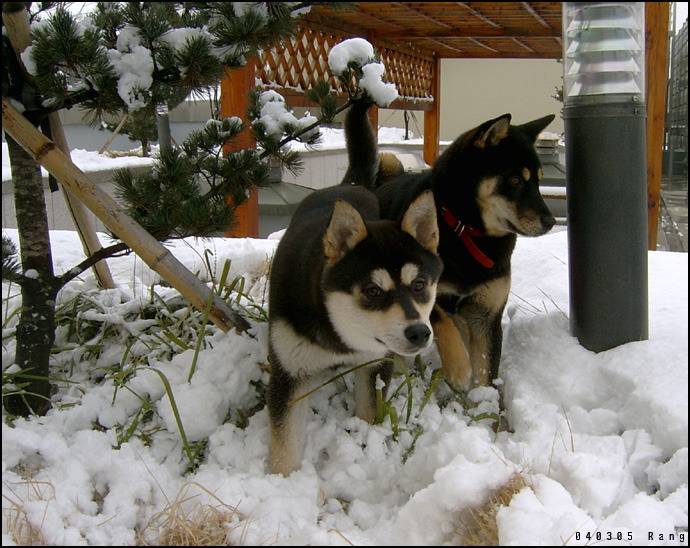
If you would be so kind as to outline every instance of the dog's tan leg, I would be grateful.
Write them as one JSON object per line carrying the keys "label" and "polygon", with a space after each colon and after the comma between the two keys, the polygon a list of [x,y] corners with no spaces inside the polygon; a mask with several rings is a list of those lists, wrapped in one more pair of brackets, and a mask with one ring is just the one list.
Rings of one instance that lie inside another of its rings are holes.
{"label": "dog's tan leg", "polygon": [[307,398],[288,405],[279,421],[271,421],[271,435],[269,455],[271,473],[278,473],[286,476],[300,467],[304,451],[306,424]]}
{"label": "dog's tan leg", "polygon": [[497,377],[500,361],[502,338],[501,318],[510,290],[510,275],[487,282],[478,287],[472,296],[462,303],[458,311],[458,315],[467,322],[469,337],[469,352],[472,369],[472,386],[486,386]]}
{"label": "dog's tan leg", "polygon": [[271,432],[269,452],[269,462],[270,472],[286,475],[299,468],[302,458],[305,440],[306,418],[308,406],[308,397],[295,402],[293,401],[308,390],[308,382],[303,382],[289,374],[281,365],[271,348],[269,346],[269,356],[272,370],[267,392],[267,403]]}
{"label": "dog's tan leg", "polygon": [[[432,323],[435,340],[441,361],[443,374],[446,380],[457,389],[466,390],[470,388],[472,376],[472,369],[469,356],[465,342],[461,328],[457,321],[436,305],[432,317]],[[464,325],[464,320],[460,319]]]}

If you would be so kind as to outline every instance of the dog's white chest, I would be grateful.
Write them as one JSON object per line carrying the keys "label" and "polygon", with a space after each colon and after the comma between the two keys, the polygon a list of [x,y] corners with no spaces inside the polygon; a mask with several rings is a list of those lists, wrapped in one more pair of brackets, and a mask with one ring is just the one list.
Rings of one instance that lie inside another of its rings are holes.
{"label": "dog's white chest", "polygon": [[287,372],[296,377],[310,377],[318,374],[329,368],[339,365],[354,365],[385,357],[372,352],[338,353],[326,349],[299,335],[285,320],[274,320],[271,325],[270,335],[272,347],[281,365]]}

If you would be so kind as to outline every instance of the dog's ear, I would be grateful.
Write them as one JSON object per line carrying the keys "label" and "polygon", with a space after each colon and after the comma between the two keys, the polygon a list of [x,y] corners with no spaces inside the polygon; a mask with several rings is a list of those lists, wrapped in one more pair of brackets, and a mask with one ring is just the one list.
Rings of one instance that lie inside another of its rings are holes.
{"label": "dog's ear", "polygon": [[324,251],[328,264],[332,265],[339,261],[346,253],[352,249],[367,236],[367,229],[361,216],[357,210],[347,202],[339,199],[335,204],[334,209],[325,234],[323,238],[323,243]]}
{"label": "dog's ear", "polygon": [[425,191],[416,198],[410,205],[403,216],[401,224],[401,229],[412,236],[424,247],[433,253],[437,252],[439,241],[439,235],[436,210],[434,199],[431,191]]}
{"label": "dog's ear", "polygon": [[511,119],[511,114],[507,113],[497,118],[486,122],[478,127],[473,139],[473,144],[482,150],[488,146],[494,146],[500,143],[500,141],[507,137]]}
{"label": "dog's ear", "polygon": [[551,114],[533,121],[517,126],[520,130],[527,134],[528,137],[535,143],[540,133],[555,119],[555,115]]}

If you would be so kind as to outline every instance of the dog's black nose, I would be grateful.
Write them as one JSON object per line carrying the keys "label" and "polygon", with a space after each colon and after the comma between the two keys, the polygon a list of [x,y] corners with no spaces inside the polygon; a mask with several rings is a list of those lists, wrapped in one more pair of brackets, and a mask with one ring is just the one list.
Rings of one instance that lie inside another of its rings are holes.
{"label": "dog's black nose", "polygon": [[404,334],[408,341],[413,344],[420,346],[427,343],[431,334],[431,330],[424,324],[417,324],[409,326],[405,329]]}
{"label": "dog's black nose", "polygon": [[546,215],[542,215],[541,217],[541,221],[542,225],[547,232],[549,230],[555,225],[556,221],[553,215],[548,214]]}

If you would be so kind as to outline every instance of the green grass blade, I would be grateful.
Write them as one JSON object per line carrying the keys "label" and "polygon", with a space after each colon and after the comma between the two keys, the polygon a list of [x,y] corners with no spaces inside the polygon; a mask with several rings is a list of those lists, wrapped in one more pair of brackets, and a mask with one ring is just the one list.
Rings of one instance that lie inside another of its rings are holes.
{"label": "green grass blade", "polygon": [[158,374],[163,384],[171,405],[175,420],[179,431],[183,446],[192,467],[194,464],[194,454],[188,442],[184,429],[170,384],[167,378],[161,371],[156,368],[148,368]]}

